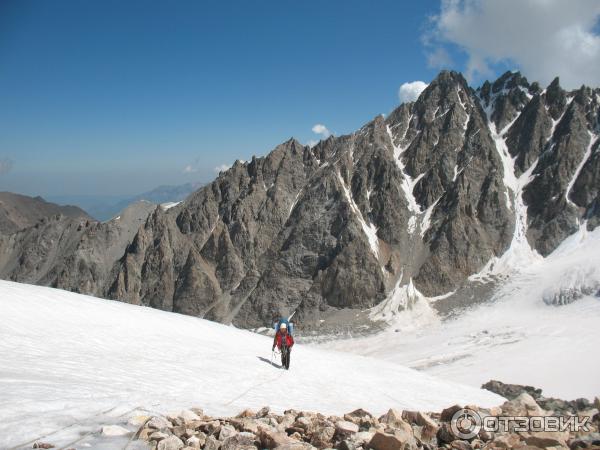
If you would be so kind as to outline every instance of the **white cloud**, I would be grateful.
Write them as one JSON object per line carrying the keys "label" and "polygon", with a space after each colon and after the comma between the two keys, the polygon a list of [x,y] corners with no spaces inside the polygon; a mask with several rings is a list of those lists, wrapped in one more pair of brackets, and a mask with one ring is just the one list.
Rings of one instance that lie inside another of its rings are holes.
{"label": "white cloud", "polygon": [[305,144],[311,148],[315,146],[319,141],[312,139],[310,140]]}
{"label": "white cloud", "polygon": [[7,158],[3,158],[5,159],[0,159],[0,175],[10,172],[13,166],[13,161]]}
{"label": "white cloud", "polygon": [[429,85],[421,81],[412,81],[414,82],[403,83],[400,87],[398,93],[400,102],[403,103],[415,101],[426,87]]}
{"label": "white cloud", "polygon": [[218,166],[217,165],[214,169],[214,172],[218,174],[218,173],[227,171],[230,167],[231,169],[231,165],[226,164],[222,164]]}
{"label": "white cloud", "polygon": [[489,76],[491,64],[501,62],[515,65],[531,80],[547,84],[556,76],[560,76],[561,84],[569,89],[576,88],[583,84],[594,86],[600,85],[600,35],[594,29],[600,17],[600,0],[442,0],[440,13],[432,18],[432,29],[424,38],[425,45],[434,49],[432,53],[439,50],[433,46],[440,47],[447,44],[455,44],[467,54],[466,76],[470,79]]}
{"label": "white cloud", "polygon": [[313,133],[321,135],[325,139],[331,135],[332,133],[328,130],[326,126],[322,124],[315,124],[312,128]]}
{"label": "white cloud", "polygon": [[183,173],[195,173],[199,170],[191,165],[188,165],[183,169]]}

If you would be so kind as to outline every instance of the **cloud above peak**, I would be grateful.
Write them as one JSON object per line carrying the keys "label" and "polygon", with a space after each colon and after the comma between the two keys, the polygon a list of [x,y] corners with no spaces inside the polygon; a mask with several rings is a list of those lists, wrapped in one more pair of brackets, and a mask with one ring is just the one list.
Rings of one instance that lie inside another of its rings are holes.
{"label": "cloud above peak", "polygon": [[[318,123],[312,127],[312,132],[318,135],[320,139],[326,139],[333,134],[325,125]],[[305,144],[312,148],[316,145],[319,141],[315,139],[311,139]]]}
{"label": "cloud above peak", "polygon": [[313,133],[321,135],[324,139],[328,137],[332,134],[325,125],[321,124],[315,124],[312,128]]}
{"label": "cloud above peak", "polygon": [[493,74],[492,65],[500,63],[517,66],[530,80],[547,84],[556,76],[560,76],[561,84],[570,89],[576,88],[583,84],[594,86],[600,85],[600,37],[597,27],[600,16],[600,0],[442,0],[440,13],[430,18],[431,25],[423,38],[427,51],[428,63],[433,67],[447,65],[448,60],[443,57],[448,54],[444,49],[448,45],[457,47],[467,55],[465,74],[469,80],[488,77]]}
{"label": "cloud above peak", "polygon": [[416,100],[422,92],[426,89],[428,85],[422,81],[414,81],[412,82],[403,83],[400,87],[398,93],[400,103],[412,102]]}

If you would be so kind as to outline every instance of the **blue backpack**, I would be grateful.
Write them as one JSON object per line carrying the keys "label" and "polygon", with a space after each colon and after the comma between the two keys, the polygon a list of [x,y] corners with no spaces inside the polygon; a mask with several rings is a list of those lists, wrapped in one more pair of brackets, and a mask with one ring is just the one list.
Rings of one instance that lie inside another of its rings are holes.
{"label": "blue backpack", "polygon": [[293,323],[289,322],[289,320],[285,318],[281,318],[274,326],[275,332],[279,331],[281,324],[285,323],[289,334],[292,335],[293,333]]}

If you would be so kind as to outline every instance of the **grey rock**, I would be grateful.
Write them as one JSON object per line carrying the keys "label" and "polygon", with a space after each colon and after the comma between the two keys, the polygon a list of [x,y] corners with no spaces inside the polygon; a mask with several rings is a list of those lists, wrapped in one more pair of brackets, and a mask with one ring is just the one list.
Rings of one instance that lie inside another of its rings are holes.
{"label": "grey rock", "polygon": [[221,442],[220,442],[213,436],[208,436],[203,447],[204,450],[219,450],[221,446]]}
{"label": "grey rock", "polygon": [[0,192],[0,234],[8,235],[31,227],[43,219],[47,219],[56,216],[62,216],[82,222],[89,221],[95,221],[85,211],[75,206],[61,206],[47,201],[40,197],[33,197],[7,192]]}
{"label": "grey rock", "polygon": [[223,441],[228,438],[237,435],[238,433],[233,426],[229,425],[225,425],[221,427],[218,437],[219,441]]}
{"label": "grey rock", "polygon": [[241,432],[233,435],[226,438],[221,445],[221,450],[235,450],[240,449],[249,450],[256,449],[255,442],[257,440],[254,434],[245,432]]}
{"label": "grey rock", "polygon": [[146,426],[149,428],[157,429],[158,430],[162,430],[167,429],[172,427],[172,424],[166,419],[162,417],[156,416],[157,417],[153,417],[147,422]]}
{"label": "grey rock", "polygon": [[184,446],[183,442],[176,436],[171,436],[162,440],[158,443],[157,450],[181,450]]}
{"label": "grey rock", "polygon": [[495,393],[509,400],[513,400],[523,393],[526,393],[530,395],[536,400],[542,396],[542,390],[531,386],[512,384],[507,384],[497,380],[490,380],[482,385],[481,388]]}

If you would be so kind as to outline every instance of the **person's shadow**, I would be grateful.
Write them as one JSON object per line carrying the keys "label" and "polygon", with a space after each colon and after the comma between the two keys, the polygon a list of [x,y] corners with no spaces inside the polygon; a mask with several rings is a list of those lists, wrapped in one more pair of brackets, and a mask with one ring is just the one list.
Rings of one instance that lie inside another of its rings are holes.
{"label": "person's shadow", "polygon": [[258,359],[273,366],[278,368],[282,368],[282,366],[274,362],[273,362],[269,359],[259,356],[257,356]]}

